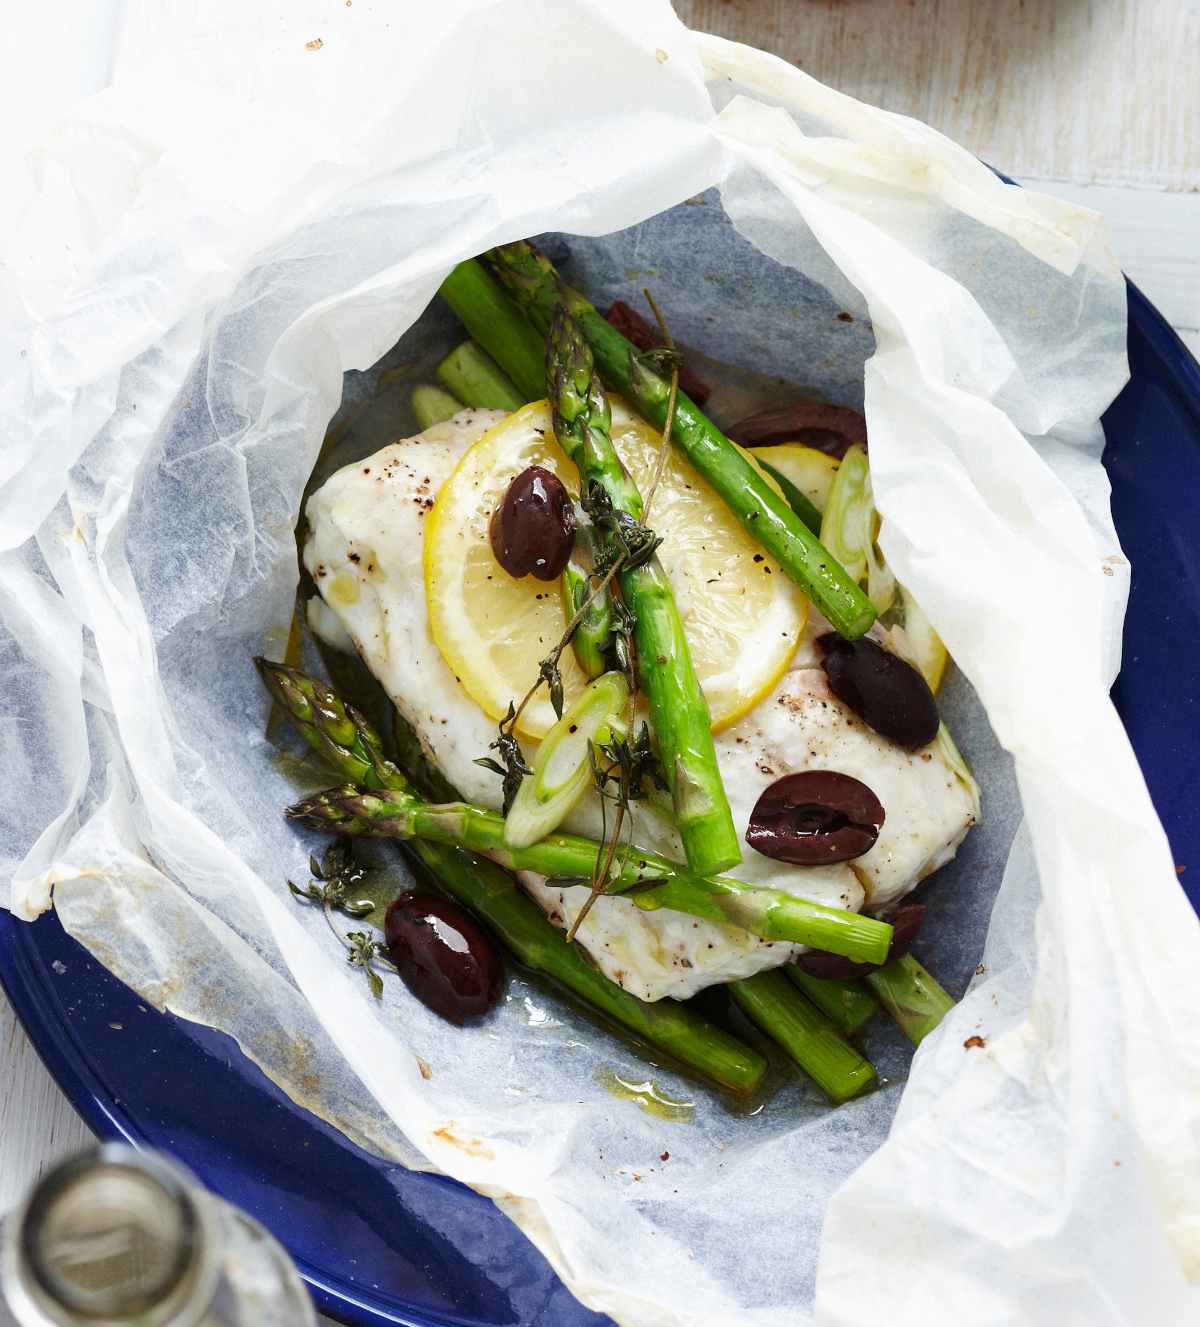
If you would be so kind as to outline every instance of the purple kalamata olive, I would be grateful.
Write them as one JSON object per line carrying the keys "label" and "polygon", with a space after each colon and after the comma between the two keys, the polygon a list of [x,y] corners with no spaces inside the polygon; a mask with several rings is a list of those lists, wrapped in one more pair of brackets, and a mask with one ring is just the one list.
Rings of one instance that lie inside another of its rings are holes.
{"label": "purple kalamata olive", "polygon": [[574,509],[566,489],[555,474],[541,466],[531,466],[515,477],[491,519],[489,531],[492,548],[498,562],[508,574],[518,579],[530,574],[539,580],[552,581],[561,574],[572,553],[575,537]]}
{"label": "purple kalamata olive", "polygon": [[455,903],[431,894],[409,891],[398,896],[389,907],[385,921],[385,934],[389,956],[409,990],[431,1010],[457,1026],[486,1013],[499,1000],[504,972],[493,941]]}
{"label": "purple kalamata olive", "polygon": [[818,865],[845,861],[861,856],[874,845],[885,817],[884,809],[871,789],[857,779],[837,771],[813,770],[788,775],[776,780],[762,793],[752,812],[746,832],[746,844],[767,857],[800,865]]}
{"label": "purple kalamata olive", "polygon": [[762,446],[790,442],[798,442],[841,459],[852,444],[867,447],[866,423],[862,415],[850,409],[823,402],[801,402],[787,407],[761,411],[742,420],[727,430],[727,436],[744,446]]}
{"label": "purple kalamata olive", "polygon": [[866,637],[848,641],[834,633],[826,633],[817,640],[829,686],[835,695],[878,733],[906,749],[916,749],[932,741],[937,734],[940,720],[933,693],[921,673],[905,660]]}
{"label": "purple kalamata olive", "polygon": [[[855,962],[843,956],[819,950],[809,950],[797,957],[796,962],[804,971],[815,977],[826,979],[847,979],[861,977],[878,970],[881,965]],[[888,961],[904,957],[910,950],[923,922],[927,909],[925,904],[910,904],[902,907],[893,915],[885,919],[892,923],[894,930],[888,953]]]}

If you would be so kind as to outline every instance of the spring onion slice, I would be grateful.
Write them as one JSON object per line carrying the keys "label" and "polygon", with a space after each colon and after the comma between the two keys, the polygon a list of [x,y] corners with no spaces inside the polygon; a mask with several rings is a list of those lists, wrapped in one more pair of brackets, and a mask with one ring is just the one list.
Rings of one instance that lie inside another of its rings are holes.
{"label": "spring onion slice", "polygon": [[820,540],[854,580],[859,581],[867,572],[866,545],[873,537],[874,508],[870,490],[868,462],[866,452],[861,446],[855,445],[848,449],[835,477],[821,522]]}
{"label": "spring onion slice", "polygon": [[835,476],[821,521],[820,539],[855,581],[866,582],[867,595],[880,615],[891,606],[896,594],[896,579],[875,545],[880,520],[874,504],[867,453],[857,444],[848,449]]}
{"label": "spring onion slice", "polygon": [[981,799],[980,789],[966,761],[953,739],[945,723],[941,722],[933,744],[945,761],[947,765],[972,795],[976,815],[978,817]]}
{"label": "spring onion slice", "polygon": [[591,682],[547,733],[538,750],[530,773],[522,782],[505,821],[504,842],[511,848],[527,848],[553,832],[573,809],[592,781],[590,747],[603,745],[625,731],[622,716],[630,696],[624,674],[609,671]]}

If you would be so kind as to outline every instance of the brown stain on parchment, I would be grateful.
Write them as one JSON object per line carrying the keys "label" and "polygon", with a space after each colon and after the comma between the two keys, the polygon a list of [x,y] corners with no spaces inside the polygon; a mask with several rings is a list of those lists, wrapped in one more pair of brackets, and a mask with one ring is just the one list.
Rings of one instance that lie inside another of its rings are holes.
{"label": "brown stain on parchment", "polygon": [[462,1138],[455,1133],[453,1124],[448,1124],[434,1130],[432,1136],[461,1151],[469,1157],[487,1161],[495,1160],[495,1152],[478,1137]]}

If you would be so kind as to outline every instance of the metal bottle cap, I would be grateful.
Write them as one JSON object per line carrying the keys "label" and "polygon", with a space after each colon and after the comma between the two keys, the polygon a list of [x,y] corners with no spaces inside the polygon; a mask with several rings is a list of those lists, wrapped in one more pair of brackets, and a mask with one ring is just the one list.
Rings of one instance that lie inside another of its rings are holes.
{"label": "metal bottle cap", "polygon": [[3,1257],[6,1288],[21,1321],[52,1327],[116,1327],[136,1321],[139,1327],[170,1327],[198,1321],[210,1302],[218,1275],[219,1243],[205,1198],[194,1191],[185,1174],[159,1156],[141,1153],[124,1144],[104,1144],[88,1154],[68,1160],[45,1176],[14,1220],[6,1224]]}

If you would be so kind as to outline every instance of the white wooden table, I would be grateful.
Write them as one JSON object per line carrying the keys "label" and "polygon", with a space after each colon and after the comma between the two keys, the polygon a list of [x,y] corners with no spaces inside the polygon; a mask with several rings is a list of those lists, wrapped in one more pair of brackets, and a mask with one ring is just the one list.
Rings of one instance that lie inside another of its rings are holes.
{"label": "white wooden table", "polygon": [[[1195,76],[1200,50],[1200,0],[837,0],[676,0],[680,16],[693,26],[768,48],[826,82],[890,109],[921,117],[1028,184],[1090,205],[1106,215],[1120,262],[1200,357],[1200,82]],[[9,1207],[51,1161],[87,1143],[88,1132],[42,1066],[6,1002],[0,996],[0,1212]]]}

